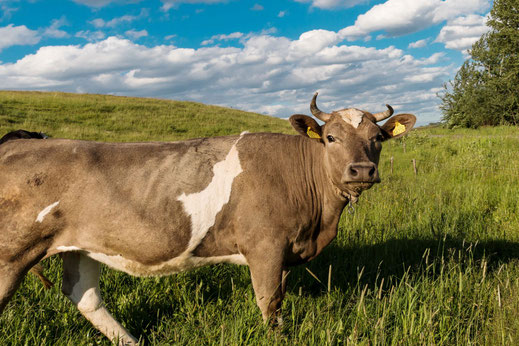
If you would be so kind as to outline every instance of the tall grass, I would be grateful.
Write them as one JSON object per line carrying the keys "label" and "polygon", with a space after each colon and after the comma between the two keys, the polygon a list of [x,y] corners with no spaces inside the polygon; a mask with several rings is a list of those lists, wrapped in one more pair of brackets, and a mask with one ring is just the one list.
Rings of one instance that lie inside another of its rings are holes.
{"label": "tall grass", "polygon": [[[284,325],[274,333],[264,326],[256,306],[247,268],[231,265],[217,265],[163,278],[136,278],[104,268],[101,286],[108,309],[135,335],[150,344],[258,344],[262,345],[355,344],[518,344],[519,337],[519,129],[510,127],[473,130],[418,129],[403,139],[385,142],[380,164],[382,183],[363,194],[353,213],[343,212],[338,237],[317,259],[305,266],[293,268],[288,277],[288,290],[283,306]],[[23,128],[46,131],[55,136],[117,141],[136,140],[162,140],[211,135],[211,127],[195,125],[188,120],[216,116],[202,105],[183,119],[187,132],[173,135],[162,131],[163,123],[181,124],[168,101],[59,94],[0,93],[0,130]],[[110,344],[78,312],[59,290],[60,260],[52,258],[44,263],[50,278],[58,284],[50,290],[44,290],[34,277],[28,276],[0,319],[0,345],[55,344],[61,345]],[[237,133],[246,130],[290,131],[285,121],[247,114],[239,121],[232,121],[214,134]],[[116,107],[116,115],[104,115],[98,111],[108,105]],[[138,112],[123,111],[127,103],[144,107]],[[418,175],[414,175],[411,159],[417,160]],[[62,111],[55,113],[47,110],[49,104]],[[246,121],[253,117],[258,117],[257,126]],[[394,157],[393,174],[390,169],[390,157]],[[220,109],[222,116],[235,111]],[[332,273],[328,292],[328,274],[331,266]],[[129,119],[136,119],[133,125],[125,124]],[[72,120],[64,122],[65,113]],[[38,110],[37,104],[47,105]]]}

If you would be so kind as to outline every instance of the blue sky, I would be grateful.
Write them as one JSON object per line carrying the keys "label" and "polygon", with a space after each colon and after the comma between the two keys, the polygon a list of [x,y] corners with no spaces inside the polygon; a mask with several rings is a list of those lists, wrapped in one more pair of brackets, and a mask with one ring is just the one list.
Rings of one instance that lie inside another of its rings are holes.
{"label": "blue sky", "polygon": [[32,0],[28,1],[0,0],[0,88],[12,90],[44,90],[166,98],[215,104],[287,118],[294,113],[307,113],[310,100],[315,90],[320,92],[319,103],[321,108],[328,111],[349,107],[355,107],[374,112],[380,111],[387,102],[397,111],[417,114],[420,126],[441,118],[436,95],[468,56],[467,49],[488,29],[485,24],[491,5],[490,0],[399,0],[377,1],[349,0],[279,0],[275,1],[223,0]]}

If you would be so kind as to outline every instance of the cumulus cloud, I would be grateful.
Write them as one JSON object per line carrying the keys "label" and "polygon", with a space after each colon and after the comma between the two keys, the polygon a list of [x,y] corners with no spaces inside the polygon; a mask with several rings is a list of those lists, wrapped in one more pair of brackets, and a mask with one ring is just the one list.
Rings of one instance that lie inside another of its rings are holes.
{"label": "cumulus cloud", "polygon": [[415,32],[436,24],[455,18],[459,16],[483,11],[489,8],[490,4],[488,0],[466,0],[462,1],[456,0],[388,0],[385,3],[373,6],[370,10],[363,14],[358,16],[354,24],[343,29],[339,32],[342,37],[351,41],[360,39],[372,32],[383,31],[390,36],[399,36]]}
{"label": "cumulus cloud", "polygon": [[421,40],[420,40],[413,42],[408,45],[408,48],[420,48],[425,47],[428,41],[428,39],[423,39]]}
{"label": "cumulus cloud", "polygon": [[490,28],[486,24],[488,18],[484,16],[474,15],[467,15],[469,16],[459,17],[448,22],[441,30],[435,41],[438,42],[444,43],[446,48],[464,51],[468,50],[484,33],[488,32]]}
{"label": "cumulus cloud", "polygon": [[35,44],[39,42],[41,38],[38,32],[34,30],[28,29],[25,25],[15,26],[12,23],[4,27],[0,27],[0,51],[6,48],[17,45],[31,45]]}
{"label": "cumulus cloud", "polygon": [[311,3],[311,6],[322,9],[328,9],[326,10],[337,8],[347,8],[352,7],[359,4],[368,2],[368,0],[295,0],[296,2],[307,3]]}
{"label": "cumulus cloud", "polygon": [[14,24],[10,24],[4,27],[0,27],[0,51],[11,46],[22,45],[33,45],[39,43],[44,38],[65,38],[70,36],[67,32],[60,29],[63,25],[68,25],[64,16],[62,18],[53,20],[50,26],[36,30],[29,29],[25,25],[15,26]]}
{"label": "cumulus cloud", "polygon": [[438,52],[433,54],[429,57],[425,58],[419,60],[419,62],[425,65],[429,65],[438,63],[445,55],[445,53],[443,52]]}
{"label": "cumulus cloud", "polygon": [[308,107],[311,96],[317,90],[321,92],[320,105],[323,109],[330,110],[353,106],[373,111],[383,109],[383,103],[389,103],[408,112],[416,112],[433,107],[437,102],[434,90],[450,72],[447,67],[430,66],[438,60],[438,56],[418,60],[394,47],[382,49],[352,45],[339,45],[338,33],[324,30],[314,30],[303,34],[297,39],[258,34],[241,38],[243,47],[204,47],[197,49],[180,48],[168,45],[147,47],[119,37],[110,37],[102,41],[78,46],[54,46],[42,47],[34,54],[28,55],[14,63],[0,64],[0,77],[6,89],[50,89],[77,92],[108,93],[181,99],[228,106],[285,117],[298,112],[308,113]]}
{"label": "cumulus cloud", "polygon": [[282,18],[286,16],[285,15],[287,14],[287,11],[280,11],[277,16],[278,18]]}

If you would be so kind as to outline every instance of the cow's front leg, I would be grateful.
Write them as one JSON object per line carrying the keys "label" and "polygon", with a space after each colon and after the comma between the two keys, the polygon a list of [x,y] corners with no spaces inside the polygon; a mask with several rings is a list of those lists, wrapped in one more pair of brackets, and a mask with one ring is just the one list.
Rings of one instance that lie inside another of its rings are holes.
{"label": "cow's front leg", "polygon": [[283,298],[282,283],[283,257],[281,253],[277,254],[270,251],[254,251],[255,254],[247,257],[247,259],[250,269],[252,282],[256,297],[256,301],[262,313],[264,322],[271,322],[281,324],[282,320],[280,310]]}

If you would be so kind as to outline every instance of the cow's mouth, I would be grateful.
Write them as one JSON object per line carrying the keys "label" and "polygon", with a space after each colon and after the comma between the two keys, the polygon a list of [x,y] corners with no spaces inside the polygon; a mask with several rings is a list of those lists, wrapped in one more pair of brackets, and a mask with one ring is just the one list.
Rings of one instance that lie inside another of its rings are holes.
{"label": "cow's mouth", "polygon": [[350,203],[356,203],[362,192],[369,189],[370,188],[376,183],[373,182],[353,182],[349,183],[346,183],[342,189],[339,189],[339,194],[344,198],[350,201]]}
{"label": "cow's mouth", "polygon": [[348,182],[346,185],[346,189],[351,192],[360,194],[361,192],[370,188],[376,183],[374,182]]}

